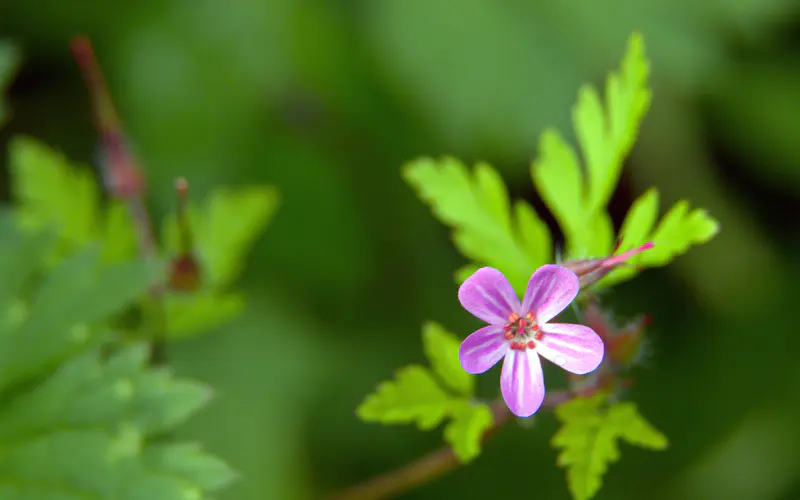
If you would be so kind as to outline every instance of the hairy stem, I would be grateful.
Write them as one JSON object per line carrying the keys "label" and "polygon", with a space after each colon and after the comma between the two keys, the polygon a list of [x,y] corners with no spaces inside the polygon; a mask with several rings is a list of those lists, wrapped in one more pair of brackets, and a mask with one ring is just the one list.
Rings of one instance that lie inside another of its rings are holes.
{"label": "hairy stem", "polygon": [[[428,483],[455,469],[461,464],[449,446],[439,449],[397,469],[369,479],[362,483],[341,492],[331,495],[327,500],[379,500],[393,497]],[[496,433],[498,429],[514,418],[502,400],[492,403],[493,424],[484,434],[482,438],[484,442]],[[573,398],[573,393],[566,391],[554,391],[547,395],[542,407],[551,409]]]}

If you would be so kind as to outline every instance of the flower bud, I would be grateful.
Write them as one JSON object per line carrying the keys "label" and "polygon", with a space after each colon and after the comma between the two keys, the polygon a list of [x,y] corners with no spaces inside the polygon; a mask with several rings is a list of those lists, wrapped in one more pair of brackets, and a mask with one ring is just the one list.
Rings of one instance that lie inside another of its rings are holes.
{"label": "flower bud", "polygon": [[171,289],[178,291],[194,291],[200,288],[202,284],[202,274],[200,266],[195,256],[194,240],[188,215],[188,192],[189,186],[187,180],[183,178],[178,178],[175,183],[175,190],[178,204],[177,211],[178,241],[178,255],[171,261],[169,281]]}

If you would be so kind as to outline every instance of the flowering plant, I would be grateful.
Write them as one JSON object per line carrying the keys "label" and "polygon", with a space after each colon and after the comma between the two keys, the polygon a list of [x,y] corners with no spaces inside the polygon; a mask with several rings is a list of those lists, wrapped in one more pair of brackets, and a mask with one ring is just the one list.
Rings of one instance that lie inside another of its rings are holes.
{"label": "flowering plant", "polygon": [[[550,441],[559,451],[558,464],[566,469],[568,488],[576,500],[586,500],[598,493],[608,464],[619,459],[618,441],[656,450],[665,449],[668,439],[640,414],[635,402],[625,400],[625,389],[632,383],[626,373],[645,353],[647,318],[635,318],[620,328],[601,306],[605,291],[649,267],[664,266],[696,244],[708,242],[719,230],[718,222],[699,209],[690,210],[688,201],[677,202],[656,225],[659,208],[658,192],[651,188],[632,204],[616,237],[607,206],[652,97],[647,82],[649,66],[640,34],[633,34],[619,70],[608,75],[604,102],[590,84],[581,88],[572,115],[582,159],[557,131],[548,128],[541,135],[538,158],[531,164],[531,175],[537,192],[554,217],[564,238],[560,244],[529,202],[517,199],[512,205],[502,179],[492,167],[481,162],[472,171],[454,158],[414,160],[404,168],[404,176],[440,221],[453,229],[453,242],[469,263],[456,272],[459,301],[468,312],[488,324],[468,336],[452,334],[433,321],[423,326],[423,345],[431,366],[411,365],[397,371],[394,380],[383,382],[356,410],[363,421],[390,424],[414,423],[422,430],[431,430],[443,422],[446,447],[400,469],[372,479],[334,497],[342,500],[384,498],[423,484],[453,468],[478,458],[483,442],[513,417],[528,418],[544,410],[552,410],[562,426]],[[474,374],[486,372],[502,358],[501,397],[490,403],[476,396]],[[541,356],[570,372],[566,389],[545,391]],[[576,319],[551,321],[571,310]]]}

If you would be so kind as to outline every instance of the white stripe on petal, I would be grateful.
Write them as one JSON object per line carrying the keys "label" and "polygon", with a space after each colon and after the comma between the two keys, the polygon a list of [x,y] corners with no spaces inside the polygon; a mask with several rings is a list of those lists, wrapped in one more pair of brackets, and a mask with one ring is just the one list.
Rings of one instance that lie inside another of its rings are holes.
{"label": "white stripe on petal", "polygon": [[520,417],[528,417],[539,409],[544,399],[545,393],[541,363],[538,354],[532,350],[509,350],[505,357],[501,377],[501,391],[505,401],[511,412]]}
{"label": "white stripe on petal", "polygon": [[603,360],[604,354],[604,345],[602,340],[592,329],[582,325],[568,324],[546,324],[540,328],[544,334],[542,339],[538,341],[536,349],[540,355],[566,370],[576,374],[585,374],[595,370]]}

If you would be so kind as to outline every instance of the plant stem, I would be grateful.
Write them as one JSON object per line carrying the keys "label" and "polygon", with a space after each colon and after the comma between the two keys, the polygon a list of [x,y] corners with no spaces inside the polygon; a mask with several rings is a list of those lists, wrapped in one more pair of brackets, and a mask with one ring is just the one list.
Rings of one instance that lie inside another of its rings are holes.
{"label": "plant stem", "polygon": [[[397,469],[372,478],[341,492],[331,495],[327,500],[377,500],[390,498],[428,483],[445,474],[457,468],[461,463],[448,445],[435,451]],[[501,427],[514,417],[501,399],[492,403],[493,424],[483,435],[482,440],[486,441]],[[573,394],[567,391],[552,391],[545,399],[542,408],[553,408],[573,398]]]}
{"label": "plant stem", "polygon": [[[101,144],[102,157],[100,168],[108,195],[122,201],[126,204],[137,235],[140,256],[147,259],[157,260],[158,254],[151,219],[144,199],[145,179],[139,161],[127,146],[123,126],[110,95],[106,81],[98,63],[90,40],[84,36],[77,36],[72,40],[71,49],[82,74],[91,98],[96,125]],[[153,313],[148,325],[152,328],[151,363],[156,364],[166,363],[164,339],[165,335],[165,324],[163,298],[164,284],[159,282],[150,288],[151,303],[147,308]]]}

